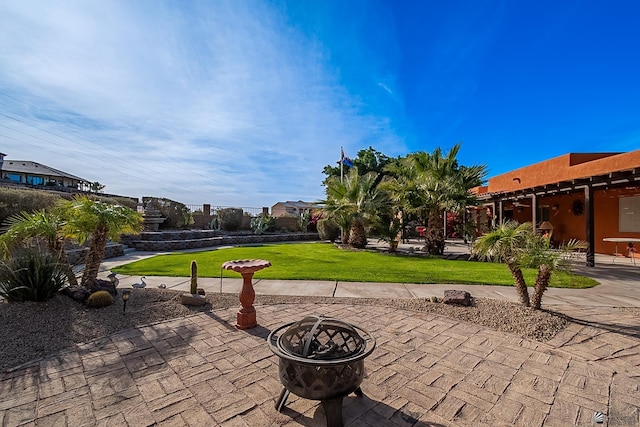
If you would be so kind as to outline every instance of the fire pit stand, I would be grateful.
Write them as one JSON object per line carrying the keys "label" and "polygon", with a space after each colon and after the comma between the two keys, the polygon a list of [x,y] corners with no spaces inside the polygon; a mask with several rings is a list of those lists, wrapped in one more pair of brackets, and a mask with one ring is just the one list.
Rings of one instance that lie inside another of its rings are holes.
{"label": "fire pit stand", "polygon": [[289,393],[293,393],[304,398],[321,401],[327,421],[327,427],[343,427],[342,406],[343,397],[353,392],[361,398],[362,392],[360,388],[364,375],[364,359],[375,349],[376,341],[367,331],[345,322],[320,316],[309,316],[300,321],[286,324],[272,331],[267,339],[271,351],[279,357],[279,378],[284,387],[277,400],[275,406],[278,411],[282,411]]}

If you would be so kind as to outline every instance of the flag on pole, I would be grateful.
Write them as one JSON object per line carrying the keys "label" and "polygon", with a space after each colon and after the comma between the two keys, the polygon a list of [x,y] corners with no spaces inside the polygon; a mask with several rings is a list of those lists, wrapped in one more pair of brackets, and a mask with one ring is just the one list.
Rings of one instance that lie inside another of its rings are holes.
{"label": "flag on pole", "polygon": [[344,155],[344,152],[342,146],[341,148],[341,156],[340,163],[345,165],[351,168],[352,167],[354,166],[353,161],[348,157]]}

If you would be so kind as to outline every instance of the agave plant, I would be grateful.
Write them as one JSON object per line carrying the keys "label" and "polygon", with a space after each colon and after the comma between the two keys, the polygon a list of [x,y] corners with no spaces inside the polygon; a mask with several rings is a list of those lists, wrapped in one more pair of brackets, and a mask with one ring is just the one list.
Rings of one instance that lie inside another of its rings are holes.
{"label": "agave plant", "polygon": [[19,248],[9,254],[7,258],[0,261],[0,296],[9,302],[30,301],[45,301],[54,297],[65,284],[65,273],[56,257],[37,246],[32,247]]}

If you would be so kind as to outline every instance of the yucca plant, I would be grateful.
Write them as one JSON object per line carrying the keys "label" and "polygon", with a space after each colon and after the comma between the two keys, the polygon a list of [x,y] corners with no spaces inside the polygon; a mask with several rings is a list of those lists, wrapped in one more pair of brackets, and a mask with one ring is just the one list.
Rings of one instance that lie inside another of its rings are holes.
{"label": "yucca plant", "polygon": [[7,258],[0,261],[0,297],[5,299],[9,302],[30,301],[45,301],[54,297],[65,284],[65,272],[56,257],[39,247],[27,247],[13,251]]}

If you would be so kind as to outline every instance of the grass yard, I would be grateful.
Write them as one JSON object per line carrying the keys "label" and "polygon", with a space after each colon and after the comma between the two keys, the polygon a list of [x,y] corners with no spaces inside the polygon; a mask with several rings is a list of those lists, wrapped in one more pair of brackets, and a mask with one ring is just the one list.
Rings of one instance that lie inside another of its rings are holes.
{"label": "grass yard", "polygon": [[[237,259],[266,259],[272,263],[272,267],[256,272],[255,279],[303,280],[320,280],[362,282],[403,283],[446,283],[513,286],[513,280],[508,269],[504,264],[462,261],[392,255],[374,252],[342,250],[330,243],[312,243],[275,244],[237,247],[197,252],[162,255],[124,265],[112,270],[125,275],[184,277],[190,275],[190,260],[198,261],[198,277],[240,277],[238,273],[221,270],[222,262]],[[588,288],[598,284],[594,279],[577,275],[554,272],[550,287],[569,288]],[[528,268],[524,273],[527,284],[533,285],[536,271]]]}

